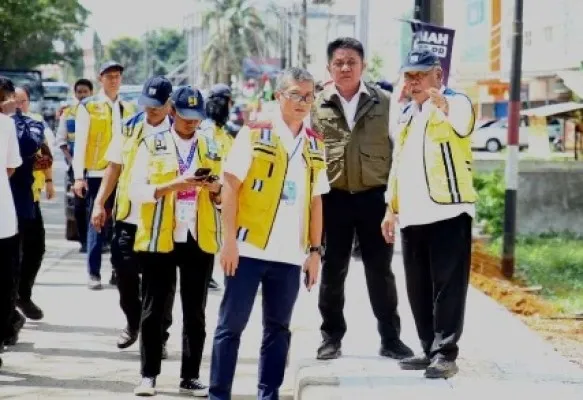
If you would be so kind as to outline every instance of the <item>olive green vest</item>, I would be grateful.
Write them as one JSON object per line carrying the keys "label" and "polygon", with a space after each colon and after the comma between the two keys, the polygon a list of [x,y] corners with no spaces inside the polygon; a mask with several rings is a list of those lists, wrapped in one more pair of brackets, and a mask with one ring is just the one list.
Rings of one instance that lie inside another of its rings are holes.
{"label": "olive green vest", "polygon": [[320,93],[316,100],[312,109],[311,120],[312,127],[324,137],[328,177],[332,188],[354,192],[358,192],[373,188],[387,185],[392,158],[393,145],[388,132],[389,108],[389,98],[380,90],[365,84],[370,95],[360,94],[353,131],[350,130],[343,112],[342,104],[332,85]]}

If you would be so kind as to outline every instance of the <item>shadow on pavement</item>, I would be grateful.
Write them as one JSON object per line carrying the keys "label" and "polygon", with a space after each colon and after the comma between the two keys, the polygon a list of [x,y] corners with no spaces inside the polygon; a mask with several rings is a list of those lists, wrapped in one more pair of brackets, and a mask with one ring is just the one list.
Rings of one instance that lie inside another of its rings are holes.
{"label": "shadow on pavement", "polygon": [[122,330],[115,328],[109,328],[93,326],[60,325],[51,324],[43,322],[36,322],[27,320],[26,328],[36,330],[53,333],[86,333],[95,335],[108,336],[112,336],[117,337]]}
{"label": "shadow on pavement", "polygon": [[30,353],[41,356],[82,358],[87,359],[107,359],[117,361],[139,361],[139,355],[134,351],[118,351],[115,346],[115,343],[112,343],[112,347],[113,351],[85,350],[70,348],[35,348],[33,343],[28,343],[24,342],[10,347],[9,350],[12,353]]}
{"label": "shadow on pavement", "polygon": [[128,382],[91,379],[56,379],[46,376],[42,376],[3,371],[0,370],[0,375],[3,376],[14,378],[14,381],[10,382],[10,386],[15,387],[30,387],[47,388],[81,390],[86,391],[90,390],[101,391],[105,391],[115,393],[133,393],[135,385]]}

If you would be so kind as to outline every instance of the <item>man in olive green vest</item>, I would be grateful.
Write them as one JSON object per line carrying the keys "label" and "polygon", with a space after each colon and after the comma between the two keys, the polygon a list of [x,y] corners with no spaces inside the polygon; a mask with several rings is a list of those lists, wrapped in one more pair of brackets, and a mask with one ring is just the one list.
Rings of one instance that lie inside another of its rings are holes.
{"label": "man in olive green vest", "polygon": [[327,86],[319,95],[312,110],[312,126],[324,136],[328,174],[332,190],[323,196],[325,248],[319,306],[323,321],[321,329],[324,340],[317,353],[317,359],[333,359],[341,356],[341,341],[347,329],[343,313],[344,301],[344,284],[347,274],[355,233],[360,243],[369,295],[381,338],[380,355],[400,359],[413,355],[411,350],[400,340],[400,320],[397,310],[397,294],[394,275],[391,270],[393,246],[385,242],[379,227],[385,212],[384,194],[391,163],[392,144],[389,138],[389,99],[380,89],[364,83],[361,76],[365,68],[363,45],[354,38],[339,38],[329,44],[327,49],[328,67],[333,83]]}

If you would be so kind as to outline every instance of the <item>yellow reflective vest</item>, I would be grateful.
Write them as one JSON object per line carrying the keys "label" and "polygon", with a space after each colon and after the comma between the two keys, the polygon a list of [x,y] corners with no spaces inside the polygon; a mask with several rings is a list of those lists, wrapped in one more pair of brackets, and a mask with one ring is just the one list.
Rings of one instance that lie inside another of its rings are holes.
{"label": "yellow reflective vest", "polygon": [[[134,250],[144,252],[167,253],[172,251],[174,247],[173,233],[175,225],[175,202],[176,194],[174,192],[159,199],[154,203],[142,203],[140,213],[140,219],[136,235]],[[165,185],[179,176],[179,167],[176,146],[171,131],[166,131],[146,136],[142,141],[150,153],[148,165],[149,184],[154,185]],[[211,199],[208,190],[200,188],[197,197],[197,240],[200,247],[203,251],[213,254],[219,251],[222,239],[220,216],[218,211]],[[199,168],[211,168],[211,174],[219,175],[221,166],[221,159],[215,139],[200,134],[198,138],[196,155]]]}
{"label": "yellow reflective vest", "polygon": [[[105,157],[106,152],[112,138],[112,110],[108,101],[97,97],[91,97],[83,100],[81,104],[85,107],[89,114],[90,118],[90,123],[85,154],[85,169],[90,170],[101,170],[105,169],[108,163]],[[135,113],[135,108],[131,103],[120,101],[122,121],[129,117]]]}
{"label": "yellow reflective vest", "polygon": [[132,204],[129,198],[129,186],[131,179],[131,173],[137,151],[144,134],[144,125],[146,118],[145,112],[140,112],[127,120],[122,126],[122,133],[123,137],[122,148],[122,169],[117,186],[115,206],[114,216],[116,221],[123,221],[129,216]]}
{"label": "yellow reflective vest", "polygon": [[[33,177],[34,179],[32,187],[33,195],[34,202],[39,202],[40,200],[42,191],[45,186],[46,175],[44,170],[34,170],[33,173]],[[27,116],[33,119],[44,123],[44,119],[41,114],[33,113],[26,113]],[[46,138],[44,143],[47,143]],[[40,150],[37,152],[39,153],[42,151]]]}
{"label": "yellow reflective vest", "polygon": [[71,106],[67,106],[63,111],[61,122],[65,124],[67,137],[67,144],[69,151],[72,156],[74,155],[75,129],[75,118],[77,110],[78,105]]}
{"label": "yellow reflective vest", "polygon": [[[467,131],[462,134],[458,134],[442,114],[434,111],[429,117],[426,129],[424,143],[424,157],[423,161],[425,168],[426,182],[431,200],[438,204],[450,204],[473,203],[478,199],[473,184],[472,165],[473,159],[471,147],[471,134],[474,124],[473,114]],[[393,167],[389,178],[388,187],[389,195],[387,200],[389,208],[393,213],[398,213],[399,209],[398,196],[398,171],[401,152],[409,133],[412,118],[408,119],[398,135]]]}
{"label": "yellow reflective vest", "polygon": [[[248,173],[239,191],[237,220],[237,239],[251,244],[261,249],[265,249],[268,243],[282,195],[288,166],[288,154],[276,132],[268,128],[251,129],[251,137],[253,152],[253,159]],[[313,191],[319,171],[326,168],[323,142],[314,132],[309,131],[303,146],[302,156],[307,166],[305,183],[306,187],[304,203],[304,235],[302,245],[307,249],[309,245],[309,227],[311,215],[311,207]]]}

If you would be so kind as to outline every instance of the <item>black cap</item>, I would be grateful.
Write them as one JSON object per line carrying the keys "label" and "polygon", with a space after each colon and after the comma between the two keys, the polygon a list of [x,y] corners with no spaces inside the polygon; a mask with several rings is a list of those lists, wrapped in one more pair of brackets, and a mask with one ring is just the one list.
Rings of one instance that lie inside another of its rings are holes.
{"label": "black cap", "polygon": [[228,85],[220,83],[211,87],[208,97],[219,97],[217,96],[231,98],[232,96],[231,88]]}
{"label": "black cap", "polygon": [[382,80],[375,83],[381,88],[381,89],[386,91],[391,92],[393,91],[393,85],[389,82],[385,80]]}
{"label": "black cap", "polygon": [[165,76],[153,76],[147,80],[143,87],[142,93],[138,100],[138,105],[146,107],[160,107],[166,104],[172,93],[172,84]]}
{"label": "black cap", "polygon": [[194,119],[201,120],[205,119],[205,112],[204,101],[201,91],[190,86],[186,86],[180,88],[173,93],[171,99],[172,103],[180,117],[187,119]]}
{"label": "black cap", "polygon": [[115,61],[111,60],[104,62],[101,66],[99,71],[99,75],[101,75],[110,70],[118,70],[122,73],[124,71],[124,67],[119,63]]}
{"label": "black cap", "polygon": [[408,55],[406,60],[401,68],[401,73],[408,72],[424,72],[429,70],[436,66],[441,66],[440,60],[435,54],[430,51],[426,50],[418,51],[413,49]]}

